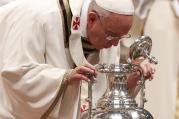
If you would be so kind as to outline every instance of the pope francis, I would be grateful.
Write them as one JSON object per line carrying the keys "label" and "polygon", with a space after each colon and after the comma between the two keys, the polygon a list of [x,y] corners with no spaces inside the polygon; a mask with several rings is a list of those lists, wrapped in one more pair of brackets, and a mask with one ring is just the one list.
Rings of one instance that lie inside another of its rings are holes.
{"label": "pope francis", "polygon": [[[69,5],[67,0],[62,0],[58,1],[54,0],[20,0],[8,4],[0,9],[0,71],[1,75],[0,80],[0,119],[80,119],[80,80],[90,81],[91,77],[97,75],[95,68],[89,63],[87,61],[84,54],[89,51],[97,51],[101,50],[99,58],[100,62],[105,63],[109,61],[109,63],[116,63],[119,59],[117,55],[117,46],[120,38],[127,34],[132,24],[133,6],[131,0],[85,0],[83,1],[69,0]],[[146,64],[144,68],[144,75],[149,78],[152,78],[153,74],[153,68],[149,68]],[[99,81],[97,84],[97,88],[104,87],[104,83]],[[134,80],[129,83],[131,87],[135,85],[136,80]],[[106,51],[100,49],[112,47],[112,50]],[[105,58],[104,53],[108,52],[113,51]],[[102,93],[97,90],[97,95]],[[69,14],[73,15],[71,18]]]}

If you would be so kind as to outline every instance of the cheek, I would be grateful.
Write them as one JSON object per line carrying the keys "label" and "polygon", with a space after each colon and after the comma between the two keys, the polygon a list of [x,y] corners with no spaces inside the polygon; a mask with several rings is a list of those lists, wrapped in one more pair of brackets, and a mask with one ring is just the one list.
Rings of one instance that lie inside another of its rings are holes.
{"label": "cheek", "polygon": [[105,39],[106,40],[103,33],[99,31],[93,31],[93,35],[92,35],[95,43],[105,43]]}
{"label": "cheek", "polygon": [[100,49],[106,47],[107,44],[108,46],[109,42],[106,38],[104,33],[102,33],[104,32],[99,29],[93,29],[95,30],[91,30],[89,38],[91,43],[95,48]]}

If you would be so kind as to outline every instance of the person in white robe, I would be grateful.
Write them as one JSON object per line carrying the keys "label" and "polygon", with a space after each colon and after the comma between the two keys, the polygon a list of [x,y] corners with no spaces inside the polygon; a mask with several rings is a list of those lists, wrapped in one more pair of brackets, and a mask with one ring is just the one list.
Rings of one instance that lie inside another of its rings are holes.
{"label": "person in white robe", "polygon": [[[83,80],[88,81],[92,79],[85,74],[89,74],[92,76],[96,76],[96,69],[86,61],[83,55],[82,47],[80,38],[81,34],[78,22],[81,8],[78,5],[74,0],[69,1],[73,16],[72,19],[71,35],[69,39],[69,48],[65,47],[64,23],[63,18],[62,9],[56,0],[31,0],[29,1],[16,1],[4,7],[0,8],[0,67],[0,71],[1,75],[0,80],[0,92],[1,96],[0,101],[0,119],[46,119],[44,118],[52,119],[79,119],[80,113],[80,105],[79,101],[80,89],[80,81]],[[100,0],[94,0],[95,3],[110,13],[106,16],[102,16],[97,9],[95,12],[93,8],[86,13],[88,15],[88,19],[86,19],[86,36],[93,47],[97,49],[108,48],[112,46],[117,46],[121,36],[127,34],[132,24],[133,6],[131,0],[121,1],[121,4],[115,4],[120,1],[114,0],[105,0],[105,2]],[[144,65],[143,69],[146,77],[152,77],[153,68],[148,65]],[[73,68],[74,63],[78,66]],[[114,5],[113,9],[110,5]],[[109,35],[111,39],[107,38]],[[79,2],[79,4],[84,2]]]}
{"label": "person in white robe", "polygon": [[[158,59],[159,63],[156,67],[155,80],[151,83],[147,83],[146,88],[146,97],[148,101],[146,104],[145,108],[149,110],[153,114],[154,118],[159,119],[175,119],[176,107],[177,84],[178,75],[177,77],[179,62],[179,56],[177,52],[178,51],[179,37],[179,23],[178,19],[179,13],[179,0],[168,1],[170,0],[133,0],[135,7],[135,13],[133,25],[130,31],[134,39],[141,35],[146,35],[150,36],[153,42],[152,50],[151,54],[155,56]],[[123,44],[127,47],[131,45],[131,38],[129,41],[125,40]]]}
{"label": "person in white robe", "polygon": [[[148,107],[151,109],[156,116],[156,118],[169,119],[173,119],[175,118],[176,108],[177,86],[177,82],[178,76],[177,77],[179,62],[179,56],[177,52],[179,51],[178,47],[179,41],[179,21],[175,15],[175,13],[172,9],[171,4],[172,1],[166,1],[158,0],[160,1],[155,1],[151,9],[151,11],[148,17],[144,31],[144,33],[150,35],[152,38],[154,43],[153,48],[153,54],[158,57],[158,59],[160,62],[158,66],[156,68],[156,73],[155,78],[156,78],[155,82],[148,86],[150,89],[148,93],[149,93],[148,99],[150,100]],[[160,98],[158,99],[153,99],[151,95],[158,96],[159,94]],[[158,88],[159,84],[161,88]],[[179,4],[178,7],[179,9]],[[154,92],[156,93],[151,93]]]}

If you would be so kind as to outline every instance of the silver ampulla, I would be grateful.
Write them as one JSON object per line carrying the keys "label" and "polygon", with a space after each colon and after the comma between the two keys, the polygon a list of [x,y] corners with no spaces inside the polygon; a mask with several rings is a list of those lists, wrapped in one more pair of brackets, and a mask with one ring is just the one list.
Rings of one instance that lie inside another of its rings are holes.
{"label": "silver ampulla", "polygon": [[153,119],[153,116],[148,111],[144,109],[144,103],[146,102],[144,89],[145,87],[145,80],[142,75],[140,81],[139,79],[138,86],[139,86],[141,91],[140,92],[141,97],[140,98],[140,106],[138,106],[134,98],[129,93],[129,91],[127,85],[127,79],[130,74],[136,71],[140,68],[140,66],[132,64],[131,61],[137,59],[135,58],[141,57],[148,58],[150,62],[156,64],[158,63],[156,59],[155,58],[150,56],[150,53],[152,45],[152,40],[147,36],[143,36],[139,38],[131,45],[129,54],[130,58],[130,59],[127,64],[122,64],[116,65],[112,64],[108,65],[104,64],[98,64],[95,66],[98,72],[103,73],[106,75],[108,83],[108,87],[105,93],[97,102],[96,106],[93,110],[92,107],[92,88],[93,82],[90,82],[88,86],[88,94],[89,108],[87,112],[82,114],[84,115],[80,118],[83,119]]}

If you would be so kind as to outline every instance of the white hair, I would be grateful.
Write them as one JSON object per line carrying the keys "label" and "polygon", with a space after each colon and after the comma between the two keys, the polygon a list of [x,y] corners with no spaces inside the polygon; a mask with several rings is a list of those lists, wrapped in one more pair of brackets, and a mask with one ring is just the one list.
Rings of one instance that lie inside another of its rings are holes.
{"label": "white hair", "polygon": [[105,17],[109,16],[111,12],[108,11],[102,8],[96,4],[95,0],[92,0],[89,6],[88,11],[88,12],[95,11],[100,15],[100,16]]}

